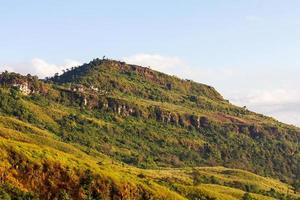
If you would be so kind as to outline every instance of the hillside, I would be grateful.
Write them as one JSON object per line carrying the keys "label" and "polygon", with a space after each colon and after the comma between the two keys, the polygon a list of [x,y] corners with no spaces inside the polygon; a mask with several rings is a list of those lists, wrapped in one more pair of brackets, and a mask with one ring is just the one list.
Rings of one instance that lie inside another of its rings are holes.
{"label": "hillside", "polygon": [[188,80],[184,80],[149,69],[116,61],[96,59],[87,64],[67,70],[64,74],[41,80],[33,76],[22,76],[18,74],[5,72],[0,75],[0,160],[0,197],[10,195],[12,199],[22,198],[33,199],[157,199],[241,199],[248,195],[255,199],[299,199],[300,161],[300,132],[298,128],[281,123],[273,119],[233,105],[223,98],[213,87]]}

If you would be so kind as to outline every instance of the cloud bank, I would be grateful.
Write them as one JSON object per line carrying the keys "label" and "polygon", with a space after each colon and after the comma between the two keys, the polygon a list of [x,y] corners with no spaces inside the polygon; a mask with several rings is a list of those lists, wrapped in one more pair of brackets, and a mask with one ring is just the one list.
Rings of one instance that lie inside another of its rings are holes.
{"label": "cloud bank", "polygon": [[62,64],[56,64],[50,63],[40,58],[34,58],[29,61],[16,63],[11,63],[5,64],[0,66],[0,72],[7,70],[8,71],[17,72],[25,75],[28,74],[36,75],[40,78],[44,78],[47,77],[52,76],[56,73],[59,73],[64,69],[72,67],[78,66],[82,63],[80,62],[75,60],[69,59],[65,59]]}
{"label": "cloud bank", "polygon": [[280,88],[282,89],[264,90],[252,90],[247,94],[243,93],[237,94],[231,96],[231,101],[236,104],[241,106],[245,105],[251,110],[268,115],[268,116],[272,116],[281,121],[284,122],[295,125],[300,126],[300,88],[296,89],[297,88]]}
{"label": "cloud bank", "polygon": [[183,68],[187,66],[186,65],[180,58],[176,57],[157,55],[159,54],[150,54],[141,53],[126,57],[124,57],[121,59],[126,62],[152,68],[152,69],[164,72],[169,74],[173,74],[177,72],[178,72],[179,69],[183,70]]}

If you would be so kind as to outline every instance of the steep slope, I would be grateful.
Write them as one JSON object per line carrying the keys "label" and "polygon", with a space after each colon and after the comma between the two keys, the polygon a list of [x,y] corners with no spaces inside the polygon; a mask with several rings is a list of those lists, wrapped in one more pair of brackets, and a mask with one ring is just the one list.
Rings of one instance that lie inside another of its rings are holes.
{"label": "steep slope", "polygon": [[[122,133],[122,138],[113,134],[117,141],[110,145],[110,150],[117,146],[114,156],[121,160],[141,167],[154,166],[177,166],[220,165],[250,170],[262,175],[278,177],[284,180],[293,179],[299,179],[299,165],[300,161],[299,146],[300,133],[298,128],[288,126],[268,117],[251,112],[246,109],[235,106],[229,103],[217,92],[211,87],[188,80],[184,80],[145,68],[116,61],[96,59],[90,63],[68,71],[60,76],[54,77],[52,81],[72,90],[82,97],[81,105],[86,108],[100,111],[96,115],[105,112],[105,116],[99,116],[98,118],[106,117],[111,114],[115,133]],[[129,155],[117,155],[125,153]],[[138,153],[140,158],[136,160]],[[123,151],[124,147],[127,151]]]}
{"label": "steep slope", "polygon": [[[255,194],[249,194],[257,199],[284,198],[289,193],[289,199],[296,199],[298,194],[291,194],[298,189],[300,172],[299,165],[300,161],[299,146],[300,132],[298,128],[283,124],[275,120],[232,105],[211,87],[157,72],[150,69],[115,61],[96,59],[90,63],[67,71],[63,74],[40,82],[37,77],[23,76],[13,73],[4,73],[0,75],[0,103],[1,171],[2,190],[6,193],[31,196],[37,195],[42,199],[62,198],[56,195],[67,195],[75,199],[82,199],[86,196],[101,199],[115,198],[136,199],[241,199],[246,191]],[[275,180],[258,176],[244,171],[219,167],[199,168],[199,166],[222,166],[247,170],[263,176],[269,176],[294,185],[292,187]]]}
{"label": "steep slope", "polygon": [[1,179],[0,190],[0,199],[50,199],[145,199],[230,199],[234,200],[242,199],[245,194],[249,194],[254,199],[273,199],[286,197],[286,190],[290,193],[287,199],[297,199],[300,194],[294,194],[288,185],[269,178],[264,178],[248,172],[220,167],[186,168],[162,168],[158,170],[149,170],[141,169],[122,164],[94,151],[85,153],[86,149],[61,142],[53,134],[11,117],[1,117],[0,142],[0,157],[1,161],[0,170]]}

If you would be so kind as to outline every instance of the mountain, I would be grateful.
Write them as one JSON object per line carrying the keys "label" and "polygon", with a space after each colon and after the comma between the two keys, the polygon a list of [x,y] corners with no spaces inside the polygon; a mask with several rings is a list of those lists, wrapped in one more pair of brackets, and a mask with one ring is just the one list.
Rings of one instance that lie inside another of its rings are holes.
{"label": "mountain", "polygon": [[299,199],[300,177],[300,128],[284,124],[274,119],[231,104],[226,100],[212,87],[189,80],[185,80],[143,67],[113,60],[103,59],[95,59],[89,63],[66,70],[63,74],[41,80],[31,75],[23,76],[16,73],[3,72],[0,77],[0,199]]}

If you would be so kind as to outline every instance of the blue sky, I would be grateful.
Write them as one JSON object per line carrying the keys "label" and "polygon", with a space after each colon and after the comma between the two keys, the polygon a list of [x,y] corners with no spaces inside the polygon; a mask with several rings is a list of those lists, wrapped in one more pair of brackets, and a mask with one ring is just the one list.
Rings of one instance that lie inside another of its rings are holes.
{"label": "blue sky", "polygon": [[6,69],[23,73],[33,73],[42,76],[50,75],[63,68],[89,61],[93,58],[106,55],[107,57],[145,65],[171,74],[209,84],[217,88],[226,98],[239,105],[245,105],[253,110],[273,116],[285,122],[300,125],[300,81],[298,77],[300,70],[300,1],[294,0],[263,0],[239,1],[233,0],[221,1],[199,1],[194,0],[184,1],[130,1],[63,0],[45,0],[41,1],[25,0],[1,1],[0,12],[0,72]]}

